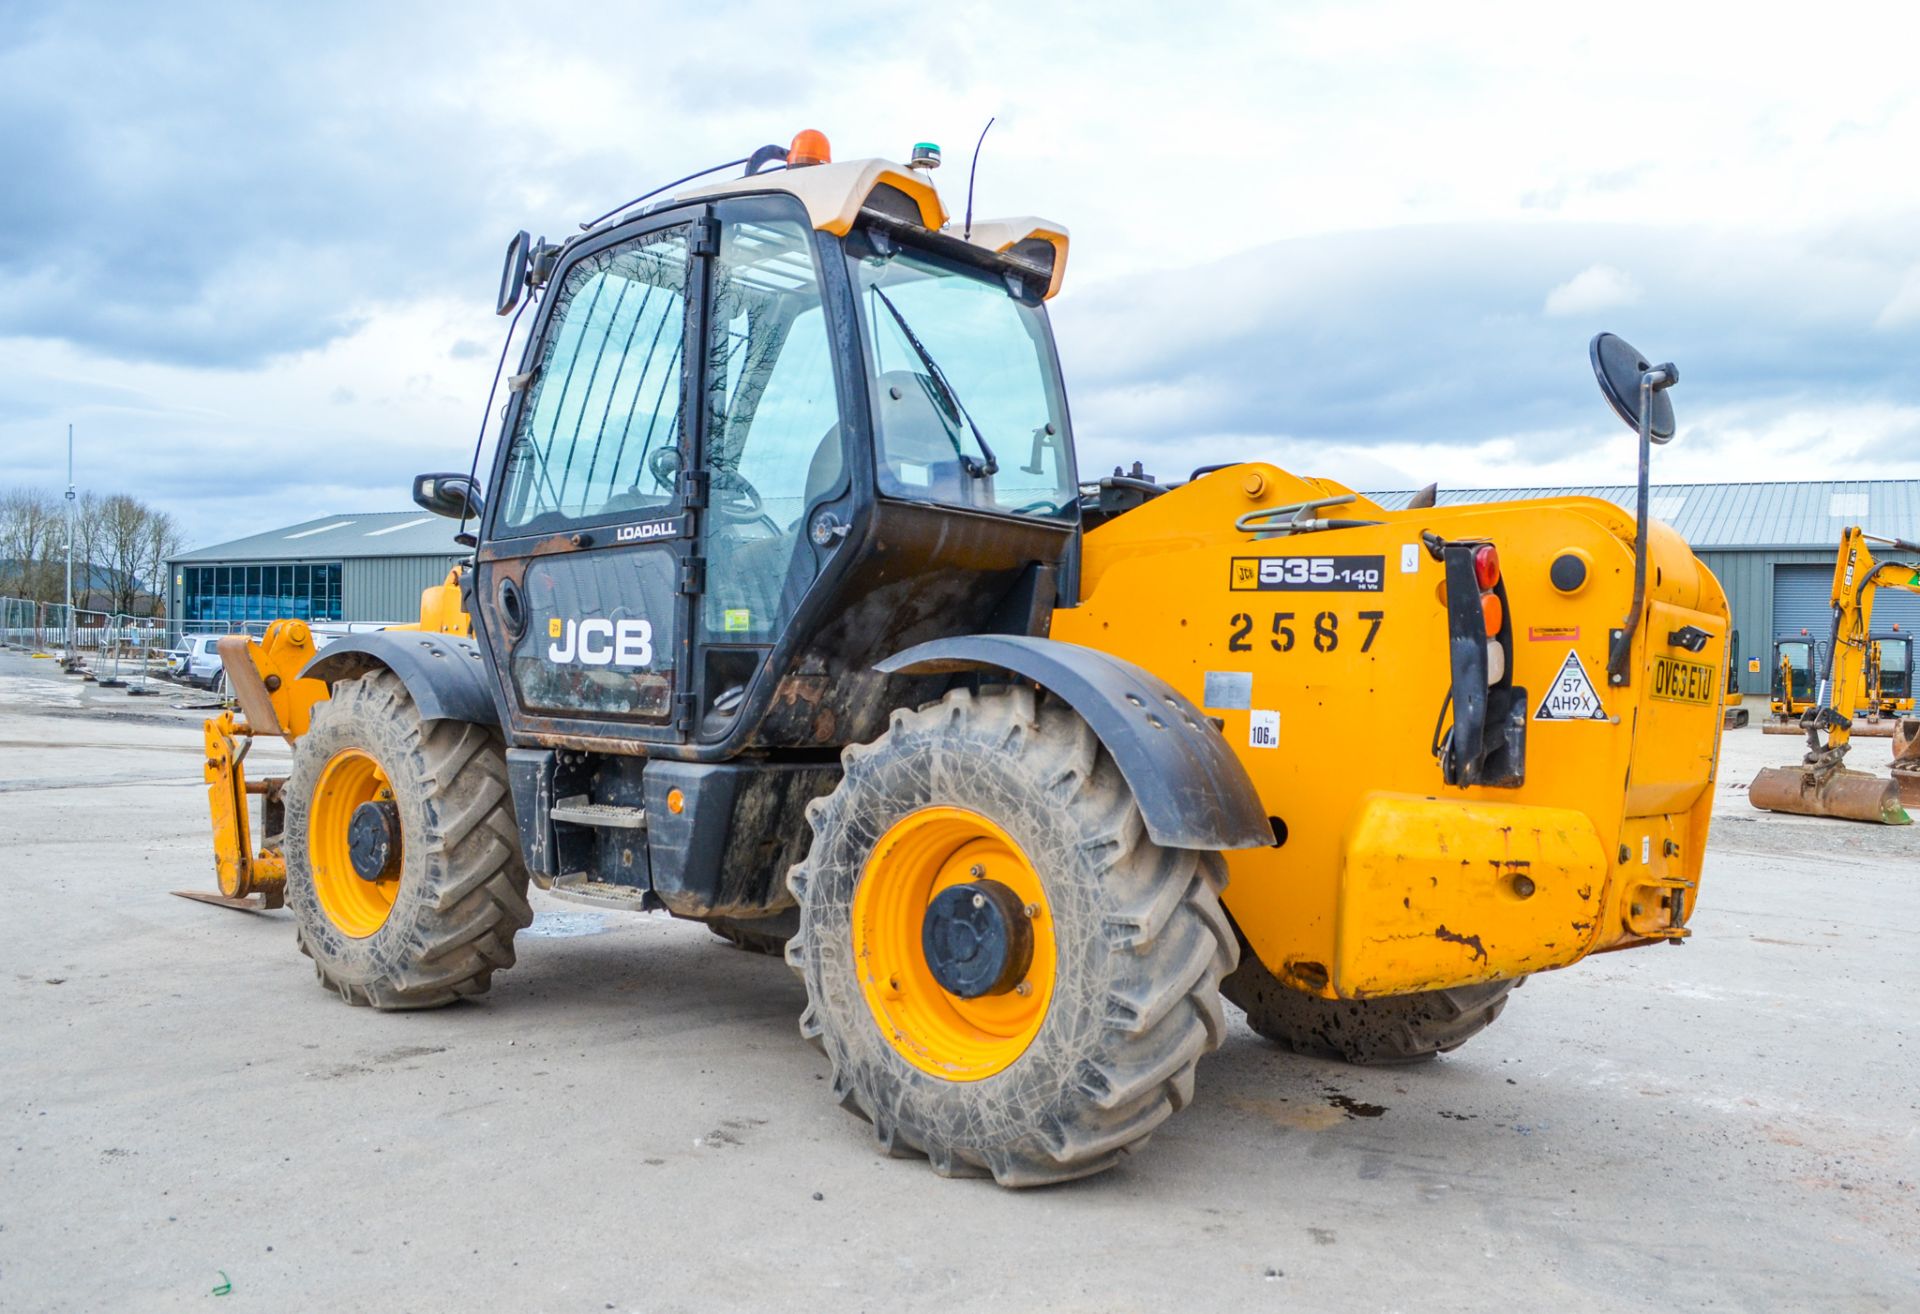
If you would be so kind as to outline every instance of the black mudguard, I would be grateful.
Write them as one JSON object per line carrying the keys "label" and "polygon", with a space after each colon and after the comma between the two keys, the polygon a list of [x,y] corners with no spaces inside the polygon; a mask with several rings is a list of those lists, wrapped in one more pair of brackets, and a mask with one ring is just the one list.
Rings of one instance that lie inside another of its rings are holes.
{"label": "black mudguard", "polygon": [[1111,654],[1074,644],[1037,637],[983,635],[935,640],[912,647],[878,664],[881,672],[919,674],[998,668],[1030,680],[1067,702],[1089,725],[1114,760],[1135,796],[1151,840],[1164,847],[1213,851],[1271,846],[1273,834],[1266,810],[1238,757],[1208,716],[1162,679]]}
{"label": "black mudguard", "polygon": [[387,630],[352,635],[333,641],[303,668],[301,675],[332,683],[357,677],[384,667],[399,677],[425,720],[452,719],[498,727],[500,719],[480,651],[472,638],[433,632]]}

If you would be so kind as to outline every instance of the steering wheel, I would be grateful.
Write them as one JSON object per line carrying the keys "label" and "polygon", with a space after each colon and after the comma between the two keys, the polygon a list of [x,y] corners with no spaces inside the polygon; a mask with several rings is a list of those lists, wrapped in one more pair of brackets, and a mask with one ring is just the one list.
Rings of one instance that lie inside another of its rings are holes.
{"label": "steering wheel", "polygon": [[711,508],[717,515],[730,520],[747,521],[764,518],[764,501],[757,489],[737,469],[714,465],[710,470]]}
{"label": "steering wheel", "polygon": [[677,448],[668,446],[656,449],[647,458],[648,471],[659,491],[670,493],[676,492],[678,478],[682,465],[680,453]]}
{"label": "steering wheel", "polygon": [[[734,467],[715,465],[710,470],[711,510],[720,517],[734,521],[764,519],[764,500],[752,483]],[[659,490],[670,494],[676,491],[683,461],[677,448],[666,447],[656,450],[646,459],[649,475]]]}

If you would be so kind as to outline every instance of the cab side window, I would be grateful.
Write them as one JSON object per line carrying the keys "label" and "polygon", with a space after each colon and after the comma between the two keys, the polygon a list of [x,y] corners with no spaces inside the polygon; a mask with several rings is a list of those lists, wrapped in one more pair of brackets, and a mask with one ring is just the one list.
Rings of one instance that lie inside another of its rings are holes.
{"label": "cab side window", "polygon": [[562,275],[526,403],[522,406],[506,465],[503,498],[504,527],[507,533],[542,533],[583,521],[662,510],[674,503],[678,473],[688,251],[684,229],[669,229],[581,258]]}

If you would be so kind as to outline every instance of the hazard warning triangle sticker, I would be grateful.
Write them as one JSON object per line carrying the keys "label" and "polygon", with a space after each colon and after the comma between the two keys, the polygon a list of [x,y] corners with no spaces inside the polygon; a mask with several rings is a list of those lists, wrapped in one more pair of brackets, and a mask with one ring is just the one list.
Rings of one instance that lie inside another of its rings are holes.
{"label": "hazard warning triangle sticker", "polygon": [[1596,688],[1575,651],[1570,650],[1533,717],[1537,721],[1608,721],[1608,717]]}

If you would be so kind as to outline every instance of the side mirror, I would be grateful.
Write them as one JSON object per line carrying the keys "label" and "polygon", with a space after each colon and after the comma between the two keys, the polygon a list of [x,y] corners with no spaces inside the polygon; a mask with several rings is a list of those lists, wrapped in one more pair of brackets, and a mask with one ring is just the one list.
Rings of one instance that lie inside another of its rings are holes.
{"label": "side mirror", "polygon": [[413,482],[413,500],[423,509],[435,514],[458,519],[479,518],[484,510],[484,500],[475,481],[464,473],[435,473],[416,476]]}
{"label": "side mirror", "polygon": [[1627,687],[1631,674],[1632,639],[1641,622],[1646,596],[1650,494],[1650,447],[1668,442],[1676,433],[1674,413],[1668,390],[1678,382],[1678,368],[1671,362],[1655,365],[1619,336],[1602,332],[1590,341],[1590,362],[1604,396],[1620,418],[1638,433],[1638,475],[1636,493],[1634,568],[1634,590],[1630,607],[1620,626],[1611,631],[1607,683],[1614,688]]}
{"label": "side mirror", "polygon": [[506,316],[515,309],[527,284],[527,276],[529,271],[531,239],[527,231],[519,230],[510,241],[505,255],[496,305],[496,315]]}
{"label": "side mirror", "polygon": [[[1660,445],[1670,440],[1676,431],[1673,407],[1666,390],[1677,382],[1678,372],[1673,364],[1653,365],[1630,344],[1612,333],[1599,333],[1590,342],[1590,360],[1602,392],[1616,413],[1630,428],[1641,429],[1644,419],[1649,440]],[[1648,401],[1649,413],[1644,417],[1640,414],[1643,397]]]}

